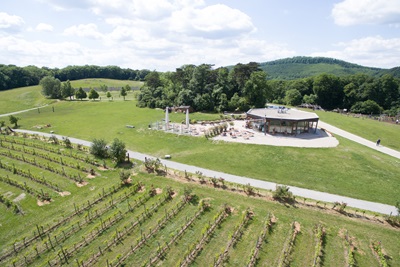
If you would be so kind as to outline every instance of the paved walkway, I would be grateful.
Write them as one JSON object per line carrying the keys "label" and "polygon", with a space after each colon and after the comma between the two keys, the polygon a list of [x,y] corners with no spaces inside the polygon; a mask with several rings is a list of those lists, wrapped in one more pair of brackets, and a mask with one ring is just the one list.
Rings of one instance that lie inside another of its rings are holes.
{"label": "paved walkway", "polygon": [[339,135],[345,138],[353,141],[363,145],[381,152],[386,154],[397,158],[400,159],[400,152],[396,150],[388,148],[382,145],[377,146],[376,143],[363,138],[340,129],[336,127],[326,123],[319,121],[319,127],[323,128],[330,132],[334,134]]}
{"label": "paved walkway", "polygon": [[[393,206],[346,197],[328,193],[290,186],[290,189],[294,195],[298,196],[326,202],[345,202],[350,206],[359,209],[382,213],[383,214],[397,214],[397,209]],[[263,181],[246,177],[238,176],[189,165],[167,160],[161,159],[162,164],[164,164],[169,168],[194,173],[198,171],[202,172],[206,177],[221,177],[227,181],[244,185],[249,184],[254,187],[272,190],[275,190],[277,184],[275,183]],[[152,156],[132,151],[128,151],[130,157],[144,162],[145,157],[149,158],[153,158]],[[84,140],[68,137],[72,143],[79,144],[86,146],[90,146],[91,142]],[[15,131],[42,135],[48,137],[54,134],[49,134],[26,130],[19,129]],[[55,135],[59,140],[64,136],[58,135]]]}

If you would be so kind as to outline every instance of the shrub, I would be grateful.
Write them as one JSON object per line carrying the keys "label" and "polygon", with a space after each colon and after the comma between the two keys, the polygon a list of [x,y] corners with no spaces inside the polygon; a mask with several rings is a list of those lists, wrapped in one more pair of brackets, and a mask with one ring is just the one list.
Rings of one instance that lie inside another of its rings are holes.
{"label": "shrub", "polygon": [[131,173],[129,170],[121,170],[119,174],[121,182],[125,184],[128,184],[129,182],[129,180]]}
{"label": "shrub", "polygon": [[276,189],[273,193],[273,198],[279,200],[287,202],[292,202],[294,201],[294,197],[292,192],[289,191],[290,188],[288,186],[284,185],[280,186],[278,185],[277,184]]}
{"label": "shrub", "polygon": [[124,162],[125,160],[126,155],[127,151],[125,148],[125,143],[120,140],[116,138],[115,138],[113,142],[110,147],[109,153],[112,158],[118,163]]}
{"label": "shrub", "polygon": [[90,148],[90,153],[94,155],[95,156],[102,158],[106,158],[109,156],[107,144],[105,140],[103,139],[94,139]]}
{"label": "shrub", "polygon": [[66,147],[68,148],[72,148],[72,143],[68,137],[64,137],[66,138],[63,138],[63,141]]}

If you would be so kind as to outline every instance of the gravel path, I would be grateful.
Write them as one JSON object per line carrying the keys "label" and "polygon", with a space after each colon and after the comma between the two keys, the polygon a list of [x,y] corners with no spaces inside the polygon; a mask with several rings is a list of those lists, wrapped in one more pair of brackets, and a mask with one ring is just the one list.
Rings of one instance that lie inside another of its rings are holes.
{"label": "gravel path", "polygon": [[[292,186],[290,188],[294,195],[325,202],[345,202],[350,206],[359,209],[386,214],[397,214],[397,210],[394,206],[362,200],[342,196],[328,193],[311,190]],[[249,184],[254,187],[272,190],[276,189],[276,183],[263,181],[246,177],[238,176],[211,170],[190,165],[180,163],[169,160],[161,159],[161,162],[169,168],[194,173],[198,171],[202,172],[206,177],[215,177],[219,178],[221,177],[227,181],[244,185]],[[153,158],[152,156],[128,150],[130,158],[133,158],[142,161],[146,158]],[[81,144],[85,146],[90,146],[91,142],[84,140],[68,137],[72,143]],[[26,130],[19,129],[15,131],[42,135],[48,137],[54,134],[49,134]],[[55,135],[58,139],[62,139],[62,135]]]}

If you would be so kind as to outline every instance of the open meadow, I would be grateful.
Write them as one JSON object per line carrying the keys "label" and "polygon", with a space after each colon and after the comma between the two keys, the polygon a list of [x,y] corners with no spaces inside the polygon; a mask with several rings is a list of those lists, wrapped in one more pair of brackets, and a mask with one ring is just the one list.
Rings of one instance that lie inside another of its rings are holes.
{"label": "open meadow", "polygon": [[[37,135],[0,136],[0,266],[121,266],[211,266],[280,266],[288,263],[292,266],[349,266],[353,261],[358,266],[378,266],[386,263],[390,266],[400,266],[399,246],[400,230],[384,221],[383,217],[348,209],[341,212],[331,204],[317,203],[310,200],[300,199],[293,205],[273,201],[270,192],[245,194],[241,186],[221,182],[214,186],[210,179],[200,183],[200,177],[194,174],[191,178],[173,170],[161,169],[155,173],[150,171],[140,162],[118,166],[109,160],[96,159],[84,148],[75,146],[68,148],[63,140],[41,140]],[[125,102],[121,99],[88,101],[59,101],[40,109],[18,114],[20,128],[89,140],[102,138],[110,142],[115,138],[122,140],[128,149],[161,157],[169,153],[174,161],[234,174],[394,205],[400,193],[399,160],[339,137],[340,146],[333,148],[297,148],[217,142],[205,138],[184,136],[148,130],[149,123],[164,119],[164,110],[136,108],[133,92],[129,92]],[[382,140],[393,138],[397,129],[380,122]],[[189,116],[197,120],[219,120],[219,114],[194,113]],[[342,115],[332,113],[321,119],[346,130],[347,124],[334,124]],[[122,183],[119,176],[122,167],[131,171],[131,184]],[[19,96],[12,90],[0,93],[2,101]],[[172,113],[169,120],[179,123],[186,118],[183,113]],[[48,101],[31,91],[25,98],[35,94],[35,101]],[[358,127],[374,125],[374,120]],[[41,90],[37,87],[28,87],[34,91]],[[359,135],[368,138],[364,132],[360,131]],[[8,117],[0,118],[8,124]],[[17,102],[24,102],[22,95]],[[19,92],[30,92],[21,88]],[[2,113],[10,112],[2,108]]]}

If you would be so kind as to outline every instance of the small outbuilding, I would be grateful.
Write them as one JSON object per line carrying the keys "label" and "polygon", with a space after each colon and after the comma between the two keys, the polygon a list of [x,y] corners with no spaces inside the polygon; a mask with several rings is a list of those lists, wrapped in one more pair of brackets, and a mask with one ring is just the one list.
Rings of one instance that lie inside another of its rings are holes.
{"label": "small outbuilding", "polygon": [[315,134],[318,124],[319,118],[317,114],[310,112],[303,111],[295,109],[291,109],[281,106],[269,106],[265,108],[250,109],[246,114],[247,124],[246,122],[246,127],[254,129],[265,133],[266,134],[280,134],[295,135],[303,133],[307,133],[313,130]]}

